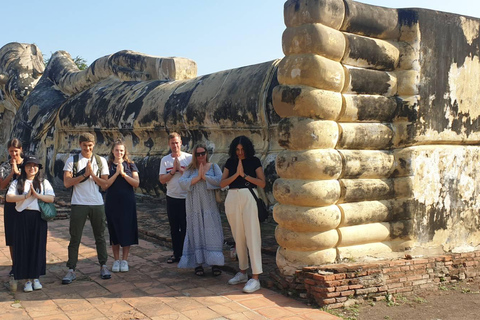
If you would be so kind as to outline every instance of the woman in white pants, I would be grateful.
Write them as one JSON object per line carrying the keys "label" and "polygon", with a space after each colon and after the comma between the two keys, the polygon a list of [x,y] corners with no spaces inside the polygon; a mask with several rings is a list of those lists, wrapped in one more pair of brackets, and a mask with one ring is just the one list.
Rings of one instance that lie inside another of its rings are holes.
{"label": "woman in white pants", "polygon": [[[229,158],[225,165],[220,186],[223,188],[229,185],[229,190],[225,202],[225,209],[227,218],[230,225],[235,242],[237,255],[239,260],[239,271],[228,283],[233,285],[247,282],[243,289],[244,293],[251,293],[260,289],[259,275],[263,272],[262,266],[261,247],[261,235],[256,202],[248,187],[250,187],[256,192],[257,187],[265,187],[265,176],[259,159],[253,155],[255,154],[253,143],[245,136],[238,136],[231,142],[229,150]],[[247,270],[249,267],[249,259],[252,270],[252,278],[248,280]]]}

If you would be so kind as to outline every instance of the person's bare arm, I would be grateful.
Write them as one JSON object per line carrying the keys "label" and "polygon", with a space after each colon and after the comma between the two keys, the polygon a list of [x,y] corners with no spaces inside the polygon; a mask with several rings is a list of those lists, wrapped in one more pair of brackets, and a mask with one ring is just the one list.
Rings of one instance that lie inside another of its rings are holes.
{"label": "person's bare arm", "polygon": [[264,172],[262,167],[258,167],[255,171],[257,177],[256,178],[247,175],[243,178],[247,181],[256,185],[261,188],[264,188],[266,184]]}
{"label": "person's bare arm", "polygon": [[140,182],[138,174],[138,172],[134,171],[136,172],[132,172],[132,177],[128,176],[124,171],[122,177],[133,187],[136,188],[138,187]]}
{"label": "person's bare arm", "polygon": [[84,174],[80,176],[76,177],[73,177],[73,173],[69,171],[64,171],[64,186],[67,188],[71,187],[83,181],[83,180],[88,177]]}

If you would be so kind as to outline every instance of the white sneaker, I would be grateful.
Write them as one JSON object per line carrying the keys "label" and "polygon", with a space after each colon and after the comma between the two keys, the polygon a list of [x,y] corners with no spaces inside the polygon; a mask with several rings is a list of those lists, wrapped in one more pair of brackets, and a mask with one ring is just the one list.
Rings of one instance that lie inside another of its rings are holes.
{"label": "white sneaker", "polygon": [[32,292],[33,290],[32,286],[32,282],[31,281],[27,281],[24,286],[24,292]]}
{"label": "white sneaker", "polygon": [[39,281],[39,279],[34,279],[33,282],[33,289],[36,290],[41,290],[43,287]]}
{"label": "white sneaker", "polygon": [[228,281],[228,284],[233,285],[241,283],[244,283],[248,281],[248,277],[247,273],[238,272],[235,276]]}
{"label": "white sneaker", "polygon": [[120,272],[128,272],[129,270],[129,268],[127,260],[122,260],[120,264]]}
{"label": "white sneaker", "polygon": [[115,260],[112,267],[112,272],[119,272],[120,270],[120,260]]}
{"label": "white sneaker", "polygon": [[251,278],[253,279],[248,280],[248,281],[244,287],[243,290],[243,292],[248,293],[252,293],[260,289],[261,289],[260,282],[261,281]]}

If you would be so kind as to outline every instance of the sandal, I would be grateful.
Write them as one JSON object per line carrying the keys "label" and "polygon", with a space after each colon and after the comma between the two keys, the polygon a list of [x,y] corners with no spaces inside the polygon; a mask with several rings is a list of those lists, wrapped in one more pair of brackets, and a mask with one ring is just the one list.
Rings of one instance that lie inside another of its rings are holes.
{"label": "sandal", "polygon": [[199,266],[195,268],[195,275],[200,276],[204,276],[204,270],[202,266]]}
{"label": "sandal", "polygon": [[220,266],[212,266],[212,272],[213,276],[220,276],[222,274],[222,270],[218,267]]}
{"label": "sandal", "polygon": [[174,258],[176,257],[172,255],[171,257],[167,259],[167,263],[171,264],[172,263],[179,262],[180,260],[180,258]]}

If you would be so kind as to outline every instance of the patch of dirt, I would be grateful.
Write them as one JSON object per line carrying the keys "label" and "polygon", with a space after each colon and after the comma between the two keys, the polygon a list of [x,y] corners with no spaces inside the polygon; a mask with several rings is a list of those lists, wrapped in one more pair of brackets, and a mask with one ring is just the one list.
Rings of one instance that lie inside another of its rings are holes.
{"label": "patch of dirt", "polygon": [[475,320],[480,319],[480,278],[473,281],[466,281],[449,284],[440,284],[438,290],[418,292],[411,295],[391,295],[384,300],[375,302],[371,301],[365,301],[360,304],[340,309],[329,310],[327,311],[346,320],[408,320],[412,319],[431,320]]}

